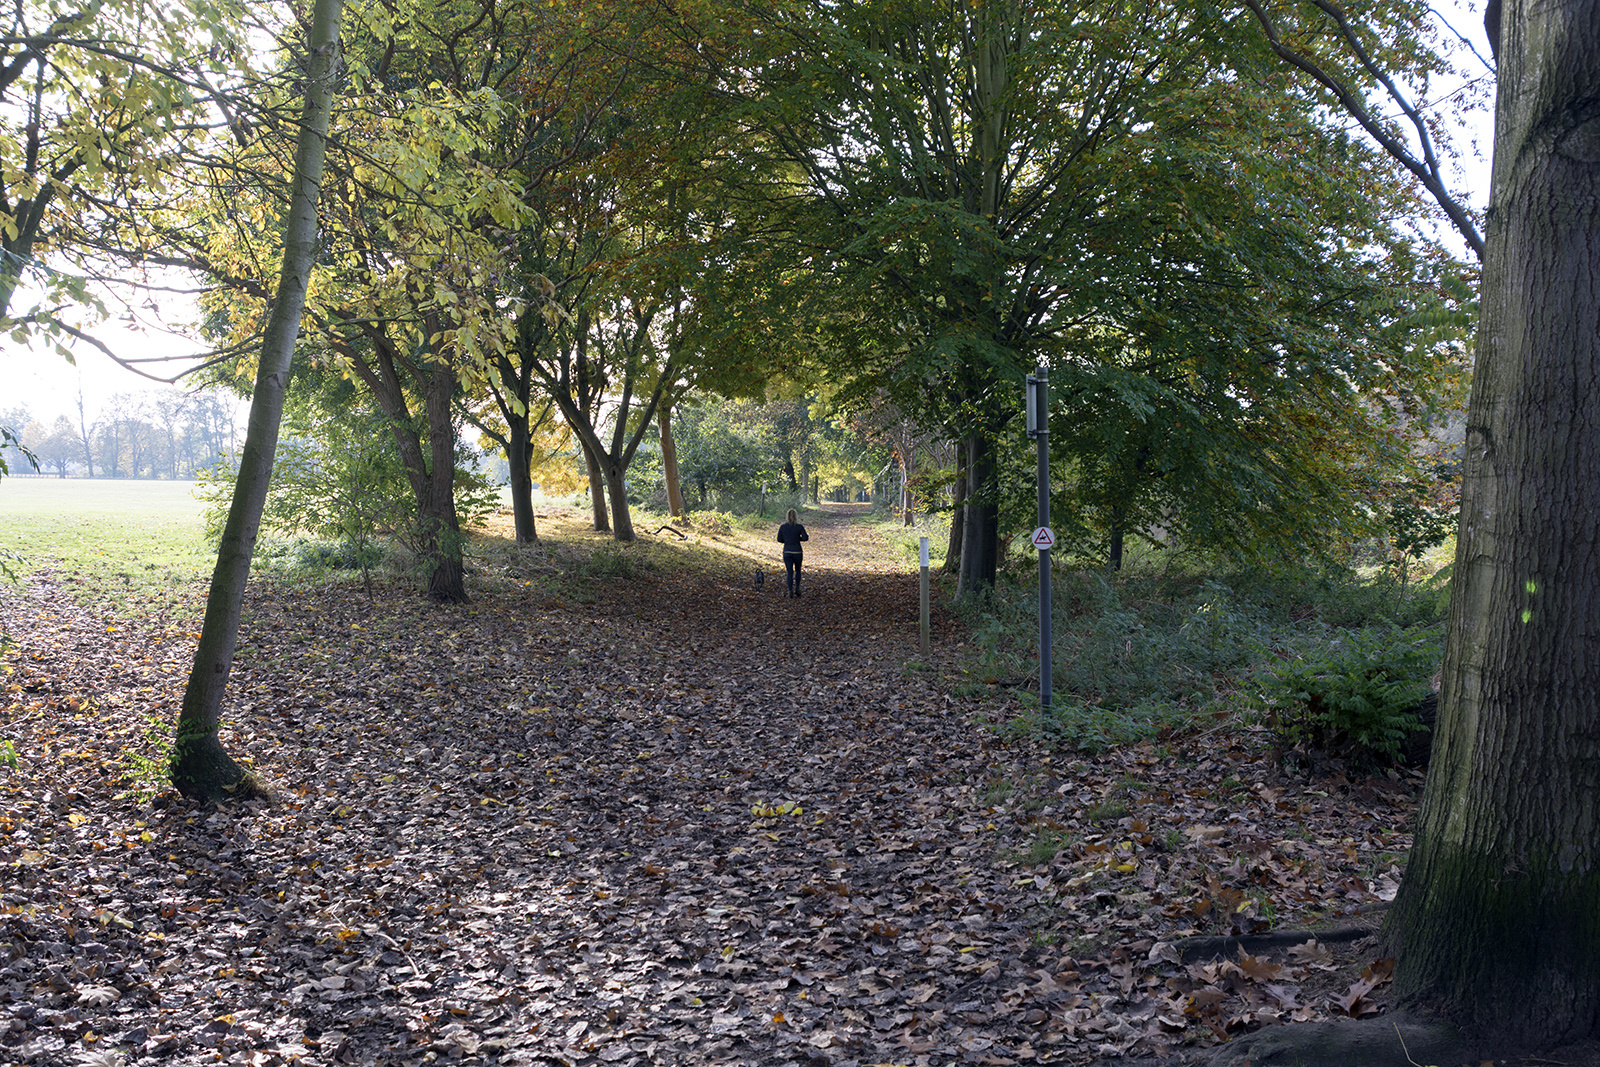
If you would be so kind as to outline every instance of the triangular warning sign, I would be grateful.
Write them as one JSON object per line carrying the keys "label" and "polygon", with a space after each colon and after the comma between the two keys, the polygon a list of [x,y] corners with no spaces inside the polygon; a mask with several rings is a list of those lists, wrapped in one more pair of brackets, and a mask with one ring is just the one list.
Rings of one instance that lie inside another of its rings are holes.
{"label": "triangular warning sign", "polygon": [[1047,527],[1039,527],[1032,533],[1031,542],[1034,547],[1040,550],[1047,550],[1053,548],[1055,539],[1052,530]]}

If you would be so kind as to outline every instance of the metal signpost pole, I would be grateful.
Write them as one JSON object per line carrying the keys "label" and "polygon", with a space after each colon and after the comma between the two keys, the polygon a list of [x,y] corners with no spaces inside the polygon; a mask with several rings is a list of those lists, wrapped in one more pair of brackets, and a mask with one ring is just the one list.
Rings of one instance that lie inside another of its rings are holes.
{"label": "metal signpost pole", "polygon": [[1027,376],[1028,433],[1037,443],[1038,529],[1034,532],[1033,542],[1039,553],[1039,618],[1040,696],[1041,711],[1048,713],[1052,703],[1051,550],[1054,540],[1050,525],[1049,496],[1048,409],[1048,384],[1046,367],[1038,366],[1034,375]]}

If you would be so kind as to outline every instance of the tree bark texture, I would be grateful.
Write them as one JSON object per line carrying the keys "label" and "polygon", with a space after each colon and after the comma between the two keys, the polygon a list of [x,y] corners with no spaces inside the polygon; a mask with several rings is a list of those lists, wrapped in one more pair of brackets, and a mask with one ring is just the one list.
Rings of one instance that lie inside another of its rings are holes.
{"label": "tree bark texture", "polygon": [[964,532],[967,490],[967,480],[965,468],[965,450],[958,447],[957,452],[958,473],[952,486],[953,506],[949,539],[944,562],[942,569],[945,573],[959,574]]}
{"label": "tree bark texture", "polygon": [[584,452],[588,475],[589,495],[592,507],[593,526],[596,532],[611,532],[611,524],[606,502],[605,483],[599,458],[587,442],[580,438]]}
{"label": "tree bark texture", "polygon": [[537,526],[532,504],[531,455],[532,451],[529,429],[526,419],[514,420],[508,422],[507,457],[516,543],[533,544],[538,542]]}
{"label": "tree bark texture", "polygon": [[675,444],[671,429],[671,405],[663,403],[658,410],[658,426],[662,455],[662,461],[670,514],[675,519],[682,519],[686,514],[686,508],[682,493]]}
{"label": "tree bark texture", "polygon": [[608,457],[604,462],[603,470],[612,513],[614,541],[631,542],[636,538],[631,520],[631,507],[627,499],[625,481],[626,465]]}
{"label": "tree bark texture", "polygon": [[1491,1026],[1497,1036],[1543,1046],[1600,1035],[1600,621],[1600,431],[1600,10],[1600,0],[1506,0],[1500,19],[1495,159],[1475,375],[1467,430],[1462,509],[1438,726],[1415,846],[1386,932],[1398,951],[1397,990],[1406,1001],[1440,1009],[1460,1022]]}
{"label": "tree bark texture", "polygon": [[980,432],[972,432],[963,441],[966,460],[968,495],[963,508],[964,528],[962,535],[958,595],[989,590],[994,584],[998,561],[998,503],[995,497],[995,469],[992,443]]}
{"label": "tree bark texture", "polygon": [[274,460],[286,387],[316,249],[317,211],[333,91],[339,65],[339,26],[343,0],[316,0],[309,40],[309,62],[279,280],[263,342],[234,496],[219,546],[199,643],[184,695],[170,765],[173,784],[186,796],[214,801],[237,794],[246,774],[221,746],[219,735],[222,704],[235,651],[244,595]]}
{"label": "tree bark texture", "polygon": [[424,401],[428,422],[430,462],[421,484],[413,477],[419,500],[419,542],[423,557],[431,567],[427,594],[431,600],[440,603],[467,603],[469,599],[464,584],[464,541],[454,500],[454,479],[456,468],[456,430],[451,410],[451,400],[456,384],[454,367],[442,360],[429,365]]}

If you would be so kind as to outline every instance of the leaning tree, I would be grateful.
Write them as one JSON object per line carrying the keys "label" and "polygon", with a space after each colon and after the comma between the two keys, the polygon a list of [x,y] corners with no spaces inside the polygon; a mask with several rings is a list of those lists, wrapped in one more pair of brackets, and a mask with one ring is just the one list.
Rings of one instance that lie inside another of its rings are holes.
{"label": "leaning tree", "polygon": [[339,75],[341,0],[317,0],[309,31],[304,93],[275,300],[264,335],[236,488],[220,543],[198,647],[183,699],[170,766],[173,783],[184,795],[214,800],[236,793],[247,776],[220,743],[219,732],[222,705],[237,643],[244,594],[273,465],[290,365],[301,323],[317,242],[317,213],[334,83]]}

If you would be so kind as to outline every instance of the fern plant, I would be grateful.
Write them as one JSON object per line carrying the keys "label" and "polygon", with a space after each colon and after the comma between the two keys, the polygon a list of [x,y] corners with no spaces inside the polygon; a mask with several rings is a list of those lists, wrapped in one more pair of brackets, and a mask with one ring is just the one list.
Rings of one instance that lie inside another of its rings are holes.
{"label": "fern plant", "polygon": [[1424,727],[1411,711],[1429,691],[1428,679],[1437,668],[1441,651],[1438,631],[1385,628],[1350,632],[1332,641],[1319,653],[1279,665],[1263,682],[1253,701],[1285,747],[1311,747],[1335,754],[1384,763],[1396,761],[1408,735]]}

